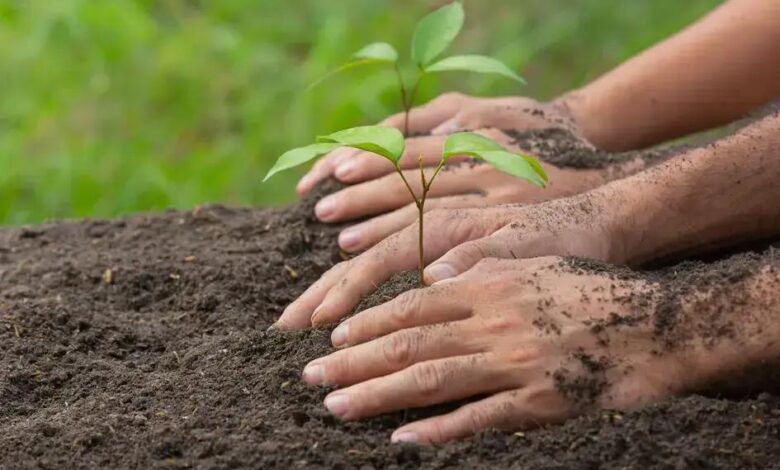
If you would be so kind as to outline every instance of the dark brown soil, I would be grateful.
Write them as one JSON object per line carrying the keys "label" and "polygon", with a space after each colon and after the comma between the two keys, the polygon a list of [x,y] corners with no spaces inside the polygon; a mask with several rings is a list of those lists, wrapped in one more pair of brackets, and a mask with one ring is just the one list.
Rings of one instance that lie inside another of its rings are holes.
{"label": "dark brown soil", "polygon": [[[780,457],[780,396],[763,394],[740,400],[698,396],[669,400],[634,413],[598,412],[558,426],[515,434],[488,432],[467,441],[436,447],[390,445],[389,434],[400,424],[447,408],[408,411],[350,424],[339,423],[320,404],[327,390],[304,385],[299,376],[304,364],[330,350],[328,330],[284,334],[266,330],[284,307],[343,255],[334,247],[337,228],[318,224],[311,216],[313,198],[289,208],[261,210],[208,206],[185,212],[135,216],[113,221],[79,221],[0,230],[0,468],[406,468],[427,467],[570,469],[621,468],[777,468]],[[408,278],[400,285],[372,296],[376,303],[411,285]]]}
{"label": "dark brown soil", "polygon": [[639,159],[647,166],[659,163],[690,148],[686,145],[677,145],[647,150],[616,153],[610,153],[591,146],[574,136],[570,131],[560,128],[539,129],[541,130],[520,131],[504,128],[502,132],[506,134],[512,139],[511,143],[515,145],[545,162],[561,168],[590,169],[602,169]]}

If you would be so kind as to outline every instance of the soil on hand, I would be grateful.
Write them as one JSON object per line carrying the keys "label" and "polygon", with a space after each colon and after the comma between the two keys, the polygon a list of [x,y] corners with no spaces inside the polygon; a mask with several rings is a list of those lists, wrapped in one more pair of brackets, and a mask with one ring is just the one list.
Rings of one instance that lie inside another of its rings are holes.
{"label": "soil on hand", "polygon": [[[774,468],[780,460],[780,396],[766,393],[738,399],[697,396],[670,400],[630,413],[604,411],[577,418],[562,425],[518,433],[487,432],[462,442],[432,447],[389,444],[390,433],[400,424],[445,410],[449,407],[402,412],[354,423],[342,423],[328,414],[321,403],[328,390],[304,385],[299,376],[305,363],[330,351],[329,330],[313,330],[287,334],[266,330],[286,305],[343,256],[334,244],[338,228],[317,223],[311,215],[315,196],[289,208],[258,210],[208,206],[185,212],[133,216],[121,220],[68,222],[0,231],[0,468],[404,468],[427,467],[570,469],[583,468]],[[389,286],[371,298],[375,304],[410,286],[406,278],[401,288]]]}

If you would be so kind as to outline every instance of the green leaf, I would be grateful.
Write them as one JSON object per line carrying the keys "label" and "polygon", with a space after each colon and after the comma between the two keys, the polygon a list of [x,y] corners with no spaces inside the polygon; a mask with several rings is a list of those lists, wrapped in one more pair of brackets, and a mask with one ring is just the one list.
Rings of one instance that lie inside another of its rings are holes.
{"label": "green leaf", "polygon": [[412,59],[419,67],[423,69],[447,49],[461,30],[464,20],[464,11],[461,3],[457,1],[431,12],[421,19],[416,28],[412,40]]}
{"label": "green leaf", "polygon": [[546,184],[549,180],[549,179],[545,171],[539,162],[533,157],[529,155],[522,155],[525,160],[532,166],[535,171],[543,180]]}
{"label": "green leaf", "polygon": [[389,159],[395,164],[401,157],[404,151],[405,145],[405,141],[402,133],[398,129],[380,126],[362,126],[336,132],[328,135],[318,137],[317,141],[323,143],[335,143],[375,153]]}
{"label": "green leaf", "polygon": [[352,58],[359,59],[370,59],[375,61],[395,63],[398,58],[398,54],[395,48],[390,44],[383,42],[375,42],[366,46],[354,54]]}
{"label": "green leaf", "polygon": [[498,143],[491,139],[482,135],[470,132],[458,132],[451,135],[445,140],[442,157],[446,160],[455,155],[469,154],[470,152],[489,151],[505,151],[505,148]]}
{"label": "green leaf", "polygon": [[459,71],[466,71],[490,74],[498,74],[515,80],[524,84],[525,82],[522,78],[501,62],[493,58],[479,55],[460,55],[445,58],[429,66],[425,71],[430,72]]}
{"label": "green leaf", "polygon": [[499,170],[514,176],[522,178],[539,187],[544,187],[547,181],[547,177],[539,163],[530,156],[513,153],[506,150],[498,143],[484,136],[472,133],[463,132],[452,134],[445,142],[442,157],[445,161],[456,155],[467,155],[484,160]]}
{"label": "green leaf", "polygon": [[335,75],[351,69],[367,65],[396,62],[398,58],[398,53],[390,44],[382,42],[378,42],[367,45],[352,56],[354,60],[350,61],[331,71],[308,86],[305,91],[310,90]]}
{"label": "green leaf", "polygon": [[339,144],[331,143],[317,143],[303,147],[295,148],[284,153],[276,162],[263,179],[264,182],[277,173],[294,167],[325,154],[339,147]]}

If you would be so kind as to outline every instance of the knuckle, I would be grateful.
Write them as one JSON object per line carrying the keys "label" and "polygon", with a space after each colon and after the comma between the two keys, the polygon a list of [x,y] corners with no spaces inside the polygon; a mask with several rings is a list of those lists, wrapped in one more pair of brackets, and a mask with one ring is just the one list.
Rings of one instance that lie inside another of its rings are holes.
{"label": "knuckle", "polygon": [[475,406],[467,410],[464,419],[467,427],[473,434],[489,426],[491,422],[492,413],[484,407],[479,406]]}
{"label": "knuckle", "polygon": [[472,268],[475,272],[483,272],[490,271],[494,266],[494,260],[490,258],[488,252],[485,250],[481,241],[478,240],[461,244],[458,251],[461,258],[474,261]]}
{"label": "knuckle", "polygon": [[502,334],[506,332],[517,324],[516,320],[511,315],[491,315],[482,319],[484,329],[486,333],[493,335]]}
{"label": "knuckle", "polygon": [[391,365],[398,367],[404,367],[411,362],[415,352],[417,339],[406,332],[402,331],[390,335],[385,338],[387,338],[383,343],[383,352],[386,362]]}
{"label": "knuckle", "polygon": [[543,347],[539,344],[533,341],[524,341],[521,346],[513,348],[505,352],[507,361],[522,367],[533,366],[540,358],[544,357]]}
{"label": "knuckle", "polygon": [[423,395],[428,396],[437,394],[443,389],[445,380],[443,372],[439,366],[434,363],[426,362],[415,364],[410,371],[416,391]]}
{"label": "knuckle", "polygon": [[326,379],[326,383],[333,384],[338,384],[344,381],[344,378],[349,376],[352,370],[352,362],[349,354],[337,354],[322,365],[325,371],[324,376]]}
{"label": "knuckle", "polygon": [[408,325],[420,310],[422,299],[422,292],[416,289],[415,290],[407,291],[398,296],[396,304],[396,308],[393,309],[392,314],[394,322],[401,325]]}

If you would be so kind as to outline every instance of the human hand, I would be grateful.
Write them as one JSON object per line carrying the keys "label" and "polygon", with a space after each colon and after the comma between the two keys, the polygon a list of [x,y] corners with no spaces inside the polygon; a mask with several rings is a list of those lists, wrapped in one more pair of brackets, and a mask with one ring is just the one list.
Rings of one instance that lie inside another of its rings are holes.
{"label": "human hand", "polygon": [[[457,93],[445,93],[426,104],[412,109],[410,116],[410,132],[405,153],[399,162],[402,168],[415,168],[419,165],[418,156],[423,155],[425,167],[438,164],[444,139],[447,134],[460,130],[499,129],[527,130],[554,127],[563,127],[580,136],[564,99],[546,103],[523,97],[479,98]],[[298,183],[297,190],[302,195],[307,193],[319,182],[332,176],[345,183],[356,183],[376,178],[394,171],[392,165],[382,159],[366,158],[366,152],[353,149],[340,149],[319,159],[312,168]],[[382,121],[381,125],[403,129],[404,116],[402,112]],[[452,159],[453,164],[459,159]]]}
{"label": "human hand", "polygon": [[[475,209],[432,210],[427,216],[423,242],[426,263],[436,260],[425,269],[425,277],[428,284],[463,273],[483,258],[523,258],[550,255],[573,255],[620,262],[625,258],[621,226],[625,221],[621,196],[602,189],[583,194],[533,205],[500,206]],[[414,268],[418,261],[418,225],[413,224],[352,259],[334,266],[285,309],[275,326],[284,329],[315,327],[334,322],[348,314],[362,298],[395,273]]]}
{"label": "human hand", "polygon": [[[588,169],[560,168],[542,161],[542,165],[549,176],[549,183],[546,188],[540,188],[479,162],[448,166],[438,176],[428,195],[425,210],[479,207],[502,204],[538,202],[579,193],[600,185],[609,179],[610,169]],[[344,229],[337,240],[344,251],[354,252],[366,249],[417,220],[418,208],[411,200],[403,181],[397,174],[391,173],[375,179],[355,184],[325,197],[316,204],[315,213],[320,220],[327,222],[338,222],[382,214]],[[495,129],[479,131],[508,148],[513,148],[510,137]],[[419,174],[417,170],[404,170],[407,180],[418,195],[421,191]],[[367,158],[362,160],[383,163],[380,159]],[[521,148],[512,149],[523,152]]]}
{"label": "human hand", "polygon": [[619,277],[598,271],[586,272],[562,258],[549,257],[524,260],[484,259],[462,275],[426,288],[409,291],[382,305],[365,310],[344,322],[332,334],[333,345],[346,348],[308,363],[302,375],[307,383],[346,386],[327,395],[325,405],[335,416],[348,421],[402,409],[427,406],[484,394],[489,396],[464,405],[453,412],[404,425],[393,433],[392,440],[423,443],[440,442],[466,437],[488,428],[514,430],[557,422],[595,408],[630,409],[686,390],[698,381],[690,362],[692,352],[659,354],[652,318],[659,286],[633,277]]}

